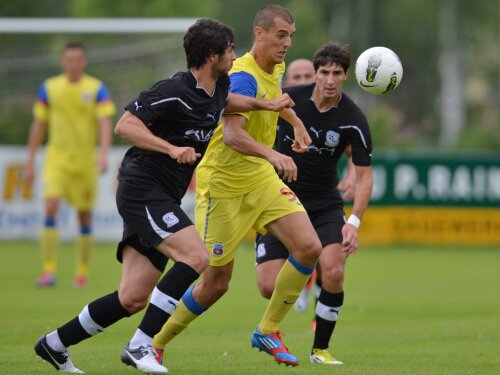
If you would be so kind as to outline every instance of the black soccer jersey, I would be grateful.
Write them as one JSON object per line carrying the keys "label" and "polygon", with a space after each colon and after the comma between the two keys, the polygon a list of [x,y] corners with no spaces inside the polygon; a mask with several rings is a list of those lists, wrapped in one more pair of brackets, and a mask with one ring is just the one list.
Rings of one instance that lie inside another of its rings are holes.
{"label": "black soccer jersey", "polygon": [[342,207],[342,199],[336,187],[338,180],[337,164],[347,145],[352,145],[352,159],[354,164],[360,166],[367,166],[371,165],[372,142],[367,119],[357,105],[344,93],[336,106],[325,112],[320,112],[311,98],[315,84],[310,85],[302,85],[284,89],[296,104],[293,109],[304,124],[312,140],[311,144],[306,152],[302,154],[295,153],[291,148],[294,137],[293,128],[285,121],[280,118],[275,148],[280,152],[293,158],[298,168],[298,177],[296,181],[288,184],[297,195],[308,211],[322,210],[331,207]]}
{"label": "black soccer jersey", "polygon": [[[168,79],[160,81],[147,90],[143,91],[138,97],[124,108],[142,120],[153,134],[166,140],[173,145],[183,147],[192,147],[199,153],[203,154],[222,114],[227,101],[230,82],[228,77],[220,78],[212,95],[208,95],[204,89],[197,87],[197,80],[191,71],[177,73]],[[134,180],[157,183],[164,187],[180,202],[187,189],[196,165],[180,164],[166,154],[142,149],[134,146],[127,151],[119,170],[119,180]]]}

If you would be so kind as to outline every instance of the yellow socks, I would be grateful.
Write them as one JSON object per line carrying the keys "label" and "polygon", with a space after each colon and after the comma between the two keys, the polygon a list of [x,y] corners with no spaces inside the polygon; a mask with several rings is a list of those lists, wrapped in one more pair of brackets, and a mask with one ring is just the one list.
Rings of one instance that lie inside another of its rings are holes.
{"label": "yellow socks", "polygon": [[280,323],[293,305],[310,277],[314,267],[310,268],[300,264],[290,256],[281,269],[276,278],[275,289],[264,314],[258,326],[260,332],[265,334],[278,331]]}
{"label": "yellow socks", "polygon": [[81,276],[88,277],[89,272],[90,258],[93,247],[94,241],[93,236],[89,234],[82,234],[77,238],[76,245],[76,276]]}
{"label": "yellow socks", "polygon": [[185,305],[182,300],[181,300],[173,314],[163,326],[160,332],[154,336],[153,345],[154,349],[164,349],[165,345],[181,332],[195,319],[199,316],[191,312]]}
{"label": "yellow socks", "polygon": [[43,227],[41,233],[40,242],[41,246],[42,266],[43,272],[54,274],[56,272],[57,262],[58,249],[59,245],[59,237],[57,229],[53,227]]}

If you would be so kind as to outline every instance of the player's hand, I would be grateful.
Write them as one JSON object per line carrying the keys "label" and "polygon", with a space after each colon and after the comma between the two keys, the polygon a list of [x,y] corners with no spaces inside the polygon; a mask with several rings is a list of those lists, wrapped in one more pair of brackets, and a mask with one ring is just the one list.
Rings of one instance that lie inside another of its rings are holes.
{"label": "player's hand", "polygon": [[301,126],[299,127],[295,127],[294,130],[294,141],[292,145],[292,150],[299,153],[304,153],[308,148],[308,147],[312,142],[312,140],[309,135],[305,127]]}
{"label": "player's hand", "polygon": [[98,170],[101,174],[105,174],[103,173],[107,172],[109,164],[108,163],[108,159],[107,155],[101,155],[99,158],[97,165]]}
{"label": "player's hand", "polygon": [[350,255],[352,254],[356,254],[359,244],[359,240],[357,230],[355,226],[351,224],[347,223],[342,227],[342,232],[343,238],[341,251],[346,253]]}
{"label": "player's hand", "polygon": [[342,180],[337,184],[337,188],[338,190],[341,194],[344,201],[351,201],[354,199],[355,193],[355,182],[347,178]]}
{"label": "player's hand", "polygon": [[202,155],[201,154],[196,152],[194,148],[190,147],[174,147],[172,151],[168,154],[171,158],[176,160],[179,164],[192,164],[196,162]]}
{"label": "player's hand", "polygon": [[272,154],[267,160],[274,166],[277,171],[278,175],[282,177],[285,180],[289,182],[295,181],[297,178],[297,167],[295,163],[291,157],[285,155],[273,150]]}
{"label": "player's hand", "polygon": [[267,108],[267,110],[278,112],[285,108],[290,108],[294,106],[295,104],[292,99],[291,99],[287,93],[284,94],[283,93],[280,97],[273,99],[267,100],[265,101]]}
{"label": "player's hand", "polygon": [[25,167],[23,174],[23,181],[27,184],[31,186],[32,185],[35,178],[35,173],[34,168],[32,164],[27,164]]}

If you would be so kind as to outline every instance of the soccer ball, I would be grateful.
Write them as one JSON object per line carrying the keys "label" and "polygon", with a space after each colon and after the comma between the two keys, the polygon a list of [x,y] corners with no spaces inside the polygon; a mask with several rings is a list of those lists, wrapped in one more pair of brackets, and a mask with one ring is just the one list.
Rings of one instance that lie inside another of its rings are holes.
{"label": "soccer ball", "polygon": [[363,52],[358,58],[355,65],[355,72],[357,83],[361,88],[369,93],[378,95],[387,93],[392,91],[400,84],[403,74],[403,69],[399,57],[389,48],[379,46],[370,48]]}

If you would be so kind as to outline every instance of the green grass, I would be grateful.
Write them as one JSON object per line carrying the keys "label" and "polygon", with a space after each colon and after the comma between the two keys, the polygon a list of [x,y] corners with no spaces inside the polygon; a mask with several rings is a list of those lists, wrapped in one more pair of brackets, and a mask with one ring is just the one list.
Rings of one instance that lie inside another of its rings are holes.
{"label": "green grass", "polygon": [[[364,248],[348,262],[345,303],[332,343],[333,353],[346,364],[339,367],[311,365],[308,357],[313,335],[309,325],[313,315],[312,308],[301,314],[291,311],[281,327],[287,333],[285,341],[291,351],[299,357],[301,364],[295,368],[279,366],[267,355],[250,348],[250,335],[265,308],[265,301],[258,295],[255,279],[253,251],[246,249],[239,252],[230,291],[225,297],[172,343],[166,353],[166,363],[171,374],[185,375],[198,374],[297,374],[385,374],[500,374],[500,249]],[[76,315],[86,303],[116,289],[119,281],[120,265],[115,261],[115,244],[101,244],[96,248],[89,287],[84,290],[72,289],[73,251],[69,244],[61,248],[59,286],[49,290],[35,288],[34,282],[41,264],[36,244],[25,242],[0,242],[0,287],[2,298],[0,306],[0,375],[56,373],[49,365],[38,360],[33,351],[33,344],[40,335],[54,329]],[[135,374],[135,370],[121,365],[119,354],[142,317],[141,313],[109,328],[104,333],[71,348],[74,363],[88,374]]]}

